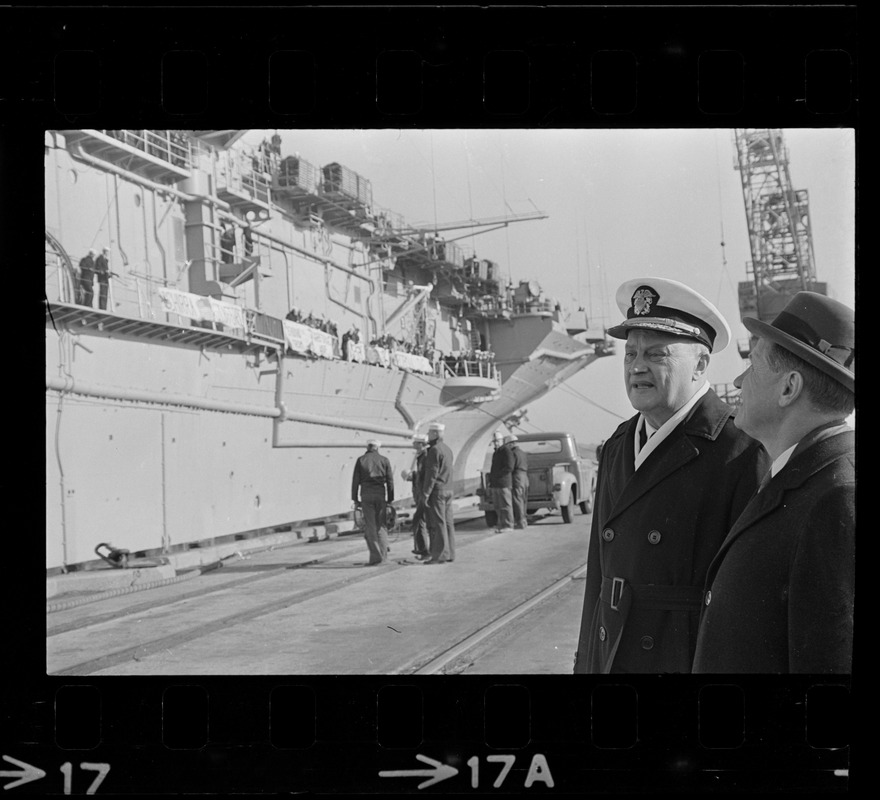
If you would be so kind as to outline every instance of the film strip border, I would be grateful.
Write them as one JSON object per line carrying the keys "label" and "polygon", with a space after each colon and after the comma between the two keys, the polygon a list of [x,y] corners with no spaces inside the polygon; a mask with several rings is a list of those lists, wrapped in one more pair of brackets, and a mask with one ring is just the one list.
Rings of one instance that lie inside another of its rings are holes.
{"label": "film strip border", "polygon": [[177,7],[164,12],[95,8],[62,10],[14,9],[4,14],[16,34],[6,54],[8,95],[51,127],[95,127],[94,119],[108,114],[130,126],[146,118],[182,129],[220,127],[265,127],[476,126],[669,125],[731,127],[760,114],[762,125],[830,125],[855,123],[858,111],[858,7],[843,4],[822,6],[650,7],[366,7]]}
{"label": "film strip border", "polygon": [[437,784],[437,791],[455,793],[489,789],[516,792],[536,788],[583,794],[612,791],[818,790],[841,791],[847,787],[850,752],[850,687],[848,679],[766,678],[756,681],[715,678],[698,682],[684,675],[641,680],[509,677],[472,679],[365,678],[352,680],[178,678],[132,682],[115,679],[78,683],[53,681],[54,689],[19,698],[11,746],[2,754],[24,764],[14,776],[7,762],[3,776],[20,778],[31,767],[34,791],[59,792],[73,780],[73,793],[83,793],[104,772],[102,792],[157,794],[234,792],[397,793]]}

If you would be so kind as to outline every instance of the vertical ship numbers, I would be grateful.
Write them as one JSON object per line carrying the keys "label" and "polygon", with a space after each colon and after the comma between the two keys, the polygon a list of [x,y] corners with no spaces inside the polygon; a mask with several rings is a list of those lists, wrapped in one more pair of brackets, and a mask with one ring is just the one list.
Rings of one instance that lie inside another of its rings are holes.
{"label": "vertical ship numbers", "polygon": [[[473,756],[466,762],[470,772],[470,787],[479,789],[481,779],[485,784],[491,781],[492,788],[501,788],[516,762],[516,755],[487,755],[484,760],[488,766],[481,769],[480,757]],[[459,769],[417,753],[416,758],[429,766],[429,769],[393,770],[380,771],[379,776],[384,778],[395,777],[423,777],[428,779],[418,785],[417,789],[422,789],[450,778],[458,774]],[[524,782],[524,788],[528,788],[537,782],[553,789],[554,783],[546,758],[541,754],[535,754],[532,758]]]}

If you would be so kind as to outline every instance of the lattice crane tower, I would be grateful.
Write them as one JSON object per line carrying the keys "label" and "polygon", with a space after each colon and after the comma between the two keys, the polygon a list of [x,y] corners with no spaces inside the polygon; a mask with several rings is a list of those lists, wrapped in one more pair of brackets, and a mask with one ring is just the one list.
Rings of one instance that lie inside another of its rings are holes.
{"label": "lattice crane tower", "polygon": [[[807,190],[793,190],[790,176],[788,153],[781,129],[735,129],[734,134],[737,157],[736,169],[740,172],[750,244],[751,257],[746,270],[750,280],[739,283],[739,304],[741,317],[754,317],[770,323],[797,291],[807,290],[827,294],[827,284],[816,281],[815,265]],[[747,359],[750,349],[748,343],[740,343],[739,348],[742,357]]]}

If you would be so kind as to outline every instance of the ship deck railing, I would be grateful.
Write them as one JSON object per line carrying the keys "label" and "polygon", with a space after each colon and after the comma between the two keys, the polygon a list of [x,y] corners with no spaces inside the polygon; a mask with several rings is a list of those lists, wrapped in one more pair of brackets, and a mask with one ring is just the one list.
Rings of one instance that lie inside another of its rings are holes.
{"label": "ship deck railing", "polygon": [[127,145],[132,146],[152,156],[163,160],[175,166],[187,169],[191,168],[191,157],[189,141],[185,136],[174,130],[100,130],[99,132],[118,140]]}
{"label": "ship deck railing", "polygon": [[513,314],[517,316],[532,316],[536,315],[543,316],[552,316],[559,313],[560,309],[553,301],[547,300],[536,300],[528,302],[515,302],[512,307]]}
{"label": "ship deck railing", "polygon": [[435,374],[444,379],[466,377],[472,377],[493,380],[498,380],[498,371],[493,359],[489,357],[481,357],[473,359],[467,359],[450,357],[439,359],[435,365]]}

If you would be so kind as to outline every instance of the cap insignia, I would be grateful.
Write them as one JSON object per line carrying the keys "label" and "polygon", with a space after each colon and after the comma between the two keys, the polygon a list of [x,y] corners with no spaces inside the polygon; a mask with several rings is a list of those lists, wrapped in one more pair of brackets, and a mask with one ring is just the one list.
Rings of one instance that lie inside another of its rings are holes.
{"label": "cap insignia", "polygon": [[646,286],[642,286],[635,291],[632,297],[632,305],[634,316],[645,316],[650,314],[653,307],[659,299],[659,295],[652,289]]}

